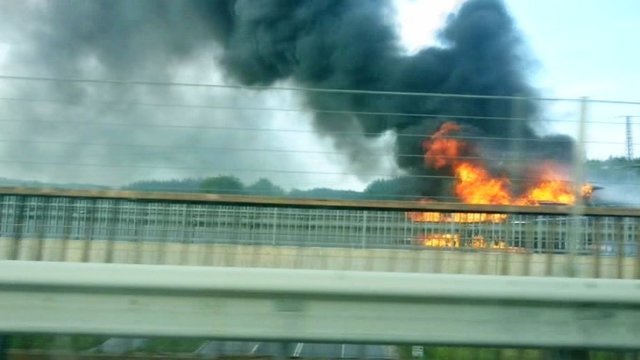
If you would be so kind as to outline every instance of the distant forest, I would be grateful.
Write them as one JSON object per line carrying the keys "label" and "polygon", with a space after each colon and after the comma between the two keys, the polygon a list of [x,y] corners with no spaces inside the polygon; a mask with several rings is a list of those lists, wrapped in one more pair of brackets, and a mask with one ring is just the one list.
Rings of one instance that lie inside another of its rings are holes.
{"label": "distant forest", "polygon": [[[415,188],[415,184],[409,185],[412,181],[418,181],[410,177],[400,177],[389,179],[381,179],[371,182],[362,192],[321,188],[306,190],[295,189],[287,191],[268,179],[263,178],[251,184],[245,184],[236,177],[227,175],[196,179],[192,178],[184,179],[139,181],[123,187],[124,190],[144,191],[195,192],[229,194],[307,198],[352,199],[377,199],[381,200],[396,199],[410,199],[418,196],[410,190]],[[601,185],[626,183],[630,185],[637,184],[640,177],[640,159],[629,160],[619,157],[613,157],[606,160],[589,160],[586,165],[586,176],[587,180]]]}
{"label": "distant forest", "polygon": [[179,179],[162,181],[156,180],[135,182],[122,188],[123,190],[142,191],[189,192],[267,196],[306,198],[349,199],[376,199],[406,198],[407,194],[402,194],[402,184],[407,178],[401,178],[386,180],[377,180],[371,183],[363,192],[325,188],[315,188],[307,190],[294,189],[287,191],[273,183],[269,179],[263,178],[251,184],[244,184],[237,177],[226,175],[198,179]]}
{"label": "distant forest", "polygon": [[[361,192],[357,191],[341,190],[320,187],[307,190],[294,189],[286,190],[266,178],[261,179],[253,183],[246,184],[236,177],[228,175],[221,175],[205,178],[189,178],[183,179],[138,181],[118,188],[123,190],[140,191],[179,192],[233,194],[305,198],[336,199],[363,199],[392,200],[415,199],[419,196],[414,189],[420,188],[420,179],[408,176],[388,179],[380,179],[373,181]],[[586,177],[587,181],[600,185],[611,191],[621,189],[617,192],[624,193],[626,197],[637,197],[637,189],[640,185],[640,158],[631,160],[621,157],[612,157],[605,160],[588,160],[586,164]],[[91,184],[61,183],[50,183],[3,178],[0,178],[0,186],[13,187],[23,187],[100,190],[113,189],[112,187]],[[608,199],[606,203],[618,201]]]}

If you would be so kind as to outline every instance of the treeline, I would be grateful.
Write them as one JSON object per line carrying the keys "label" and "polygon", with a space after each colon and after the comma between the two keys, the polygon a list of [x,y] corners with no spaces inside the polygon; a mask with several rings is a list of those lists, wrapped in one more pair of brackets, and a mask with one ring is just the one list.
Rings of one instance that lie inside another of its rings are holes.
{"label": "treeline", "polygon": [[586,173],[587,177],[595,178],[600,181],[623,182],[630,182],[637,183],[637,181],[640,177],[640,157],[632,160],[622,157],[611,157],[606,160],[588,160],[586,164]]}
{"label": "treeline", "polygon": [[206,178],[195,178],[168,180],[164,181],[159,180],[141,181],[130,184],[122,188],[123,190],[142,191],[177,192],[231,194],[244,195],[307,198],[340,199],[400,199],[415,198],[415,194],[411,190],[412,186],[406,186],[413,179],[406,177],[402,177],[391,179],[382,179],[374,181],[368,185],[364,191],[339,190],[321,187],[307,190],[294,189],[287,191],[266,178],[262,178],[252,184],[245,184],[236,176],[223,175]]}
{"label": "treeline", "polygon": [[285,190],[274,184],[269,180],[263,178],[252,184],[245,184],[238,178],[233,176],[223,175],[206,178],[192,178],[182,179],[141,181],[130,184],[122,188],[123,190],[144,191],[175,192],[198,192],[207,193],[230,194],[257,195],[280,196],[286,195]]}
{"label": "treeline", "polygon": [[[266,178],[262,178],[253,183],[245,184],[238,177],[227,175],[205,178],[193,178],[169,180],[156,180],[135,182],[122,188],[126,190],[141,191],[208,193],[304,198],[347,199],[398,200],[414,200],[420,198],[430,198],[446,194],[451,187],[450,180],[443,179],[441,183],[427,182],[423,178],[406,176],[389,179],[379,179],[372,182],[362,191],[338,190],[320,187],[307,190],[294,189],[286,190]],[[622,183],[628,182],[636,184],[640,176],[640,159],[629,160],[619,157],[613,157],[606,160],[589,160],[586,164],[586,176],[588,181],[600,182]],[[444,197],[449,201],[455,201],[455,198]]]}

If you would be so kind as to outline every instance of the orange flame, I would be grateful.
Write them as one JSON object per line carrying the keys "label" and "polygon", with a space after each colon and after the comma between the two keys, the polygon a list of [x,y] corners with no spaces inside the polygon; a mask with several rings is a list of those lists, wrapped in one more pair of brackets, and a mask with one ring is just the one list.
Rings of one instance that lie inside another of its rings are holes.
{"label": "orange flame", "polygon": [[[404,215],[413,222],[429,222],[452,223],[500,223],[505,221],[507,217],[506,214],[472,213],[453,213],[431,212],[408,212]],[[431,202],[431,200],[423,199],[418,202],[423,204]]]}
{"label": "orange flame", "polygon": [[575,204],[577,197],[577,192],[572,183],[568,181],[559,168],[552,163],[545,163],[534,173],[533,177],[537,179],[537,182],[527,189],[523,195],[515,202],[520,205],[539,205],[543,203]]}
{"label": "orange flame", "polygon": [[423,142],[423,149],[425,149],[425,160],[427,164],[432,166],[437,169],[454,164],[461,156],[465,155],[468,151],[466,143],[457,139],[447,137],[450,133],[460,131],[460,126],[452,122],[446,122],[432,135],[431,140],[427,140]]}
{"label": "orange flame", "polygon": [[520,252],[525,251],[521,248],[509,246],[505,241],[487,241],[480,235],[475,236],[469,241],[463,244],[461,243],[459,234],[443,233],[434,233],[432,234],[423,234],[418,236],[418,240],[420,244],[426,247],[439,248],[457,248],[464,247],[474,249],[480,249],[503,250],[514,252]]}
{"label": "orange flame", "polygon": [[504,214],[474,213],[452,213],[430,212],[407,212],[406,215],[412,222],[429,222],[452,223],[500,223],[505,221],[508,215]]}
{"label": "orange flame", "polygon": [[519,204],[534,205],[538,205],[542,203],[574,204],[576,200],[576,195],[572,188],[572,186],[565,182],[560,180],[543,180],[527,191],[518,201]]}
{"label": "orange flame", "polygon": [[470,247],[478,249],[479,248],[502,249],[506,249],[510,247],[503,241],[489,242],[488,242],[481,236],[475,236],[472,240],[470,245],[472,245]]}
{"label": "orange flame", "polygon": [[420,236],[420,240],[421,244],[427,247],[448,248],[456,248],[460,246],[460,238],[459,234],[441,234],[438,233],[434,234],[425,234]]}
{"label": "orange flame", "polygon": [[[468,159],[471,155],[475,155],[471,146],[462,140],[450,137],[451,134],[461,130],[460,126],[452,122],[446,122],[428,139],[423,142],[426,163],[436,168],[451,167],[456,180],[454,188],[455,195],[465,203],[472,204],[521,205],[539,205],[544,202],[567,204],[574,204],[578,195],[576,190],[571,183],[562,178],[561,171],[550,163],[545,165],[536,177],[538,180],[519,197],[512,195],[510,189],[510,181],[506,178],[492,175],[481,161]],[[583,196],[592,194],[593,187],[588,184],[581,188]]]}
{"label": "orange flame", "polygon": [[[574,204],[580,194],[585,198],[590,197],[595,187],[589,184],[583,185],[579,190],[563,176],[561,169],[551,163],[544,164],[531,176],[537,180],[529,185],[520,196],[514,196],[511,191],[509,178],[492,175],[488,168],[478,159],[471,146],[463,140],[451,137],[451,134],[461,131],[461,127],[453,122],[446,122],[428,139],[423,142],[424,158],[426,164],[437,169],[450,168],[455,178],[454,193],[463,202],[469,204],[522,205],[537,206],[546,203]],[[518,252],[527,251],[521,248],[509,246],[505,241],[488,241],[478,235],[461,243],[460,234],[436,233],[419,235],[416,240],[423,246],[437,248],[456,248],[463,247],[475,249],[495,249]],[[406,217],[415,222],[452,223],[500,223],[506,221],[508,214],[468,213],[412,212],[407,212]]]}
{"label": "orange flame", "polygon": [[590,199],[592,197],[594,189],[594,186],[591,184],[587,183],[581,186],[581,196],[586,199]]}
{"label": "orange flame", "polygon": [[505,178],[494,177],[484,168],[478,164],[461,160],[454,165],[454,174],[457,180],[455,187],[455,194],[464,202],[470,204],[490,204],[507,205],[511,203],[511,197],[508,189],[509,181]]}

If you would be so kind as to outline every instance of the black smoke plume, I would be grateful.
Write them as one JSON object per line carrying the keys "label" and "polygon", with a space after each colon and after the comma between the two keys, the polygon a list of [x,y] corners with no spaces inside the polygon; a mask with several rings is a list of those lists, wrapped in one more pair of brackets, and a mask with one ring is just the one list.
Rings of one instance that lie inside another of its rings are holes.
{"label": "black smoke plume", "polygon": [[[97,58],[107,75],[113,78],[153,78],[168,74],[171,64],[185,59],[203,47],[214,46],[219,47],[218,60],[229,79],[247,85],[272,85],[280,81],[291,81],[303,88],[483,95],[483,98],[385,95],[361,93],[338,93],[308,90],[304,93],[306,104],[315,111],[314,125],[319,133],[332,139],[335,146],[349,157],[356,172],[373,168],[377,159],[367,155],[368,140],[387,132],[396,134],[396,160],[400,168],[411,174],[430,175],[434,170],[424,169],[421,141],[447,119],[466,124],[476,133],[492,139],[484,142],[498,156],[513,147],[513,138],[530,140],[526,146],[529,153],[547,157],[570,156],[572,145],[569,138],[556,136],[548,140],[537,137],[534,130],[539,111],[537,104],[529,100],[502,100],[490,96],[511,96],[528,97],[537,95],[527,81],[529,62],[520,34],[501,0],[468,0],[448,20],[439,34],[440,45],[424,49],[414,54],[407,54],[399,45],[391,2],[386,0],[117,0],[59,0],[47,9],[46,22],[39,27],[41,53],[60,76],[72,75],[86,58]],[[416,191],[421,193],[440,186],[426,176]]]}
{"label": "black smoke plume", "polygon": [[[379,0],[351,1],[337,0],[331,1],[267,0],[258,2],[238,0],[226,2],[215,10],[216,37],[224,49],[221,60],[230,75],[244,84],[255,85],[269,85],[279,80],[290,79],[309,88],[371,90],[376,91],[532,97],[536,92],[527,84],[528,61],[521,37],[501,0],[469,0],[449,19],[440,34],[441,46],[428,48],[412,55],[405,55],[399,47],[388,1]],[[531,157],[539,156],[549,158],[563,156],[565,160],[571,160],[571,141],[566,137],[537,138],[532,124],[538,113],[537,104],[528,100],[509,100],[489,98],[453,98],[433,96],[413,96],[330,93],[309,91],[306,95],[308,105],[316,110],[315,125],[319,132],[333,137],[335,145],[350,154],[355,164],[375,160],[361,155],[361,136],[344,136],[345,132],[358,131],[368,137],[374,137],[391,130],[397,134],[396,148],[398,165],[413,174],[428,174],[433,171],[424,168],[421,152],[422,135],[430,134],[445,119],[464,123],[477,130],[478,136],[492,138],[482,142],[496,154],[510,150],[526,150]],[[512,138],[528,139],[527,149],[514,149]],[[338,115],[326,111],[353,111],[352,115]],[[431,181],[420,189],[440,188]],[[388,114],[427,114],[425,117]]]}

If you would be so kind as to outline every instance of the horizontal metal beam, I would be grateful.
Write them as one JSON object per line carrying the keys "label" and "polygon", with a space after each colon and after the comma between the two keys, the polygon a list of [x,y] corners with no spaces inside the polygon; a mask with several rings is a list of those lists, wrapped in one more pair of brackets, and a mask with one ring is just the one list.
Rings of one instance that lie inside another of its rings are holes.
{"label": "horizontal metal beam", "polygon": [[[307,199],[260,196],[185,193],[124,191],[116,190],[76,190],[29,188],[0,187],[0,195],[35,196],[80,198],[111,199],[120,200],[197,203],[210,203],[255,206],[286,207],[346,209],[358,210],[423,211],[487,213],[524,214],[541,215],[575,215],[574,207],[565,205],[524,206],[467,204],[455,203],[384,200],[363,200]],[[611,208],[587,207],[579,209],[580,215],[591,216],[626,217],[640,217],[640,208]]]}
{"label": "horizontal metal beam", "polygon": [[587,279],[448,275],[237,268],[221,268],[0,261],[0,333],[60,333],[145,336],[200,337],[227,339],[415,344],[529,347],[562,347],[640,349],[640,281]]}

